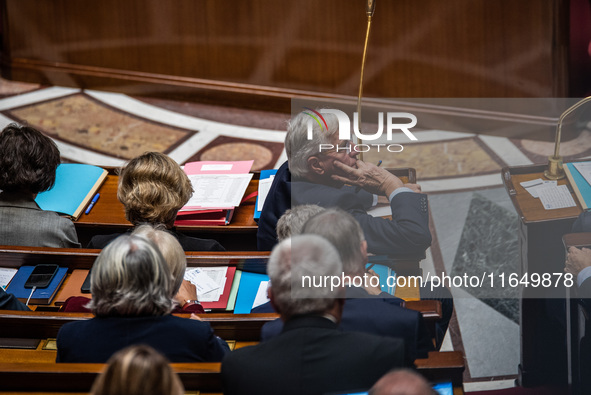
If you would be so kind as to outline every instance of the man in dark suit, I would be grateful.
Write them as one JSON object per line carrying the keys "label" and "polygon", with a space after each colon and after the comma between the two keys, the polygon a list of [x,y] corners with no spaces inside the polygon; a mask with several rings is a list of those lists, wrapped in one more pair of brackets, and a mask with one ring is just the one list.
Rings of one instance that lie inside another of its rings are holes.
{"label": "man in dark suit", "polygon": [[[277,172],[262,211],[258,225],[257,242],[259,250],[269,250],[278,242],[275,227],[282,214],[293,205],[314,204],[327,208],[338,207],[352,214],[361,225],[371,253],[384,255],[421,254],[431,245],[428,210],[427,196],[420,193],[420,187],[415,184],[403,184],[400,179],[382,168],[357,160],[355,148],[349,140],[339,140],[338,121],[333,114],[325,114],[326,130],[312,122],[312,138],[308,140],[308,122],[311,118],[305,113],[300,113],[290,121],[285,141],[285,145],[289,161],[283,164]],[[378,196],[382,199],[388,199],[392,212],[392,220],[373,217],[366,212],[378,202]],[[336,148],[319,150],[320,146]]]}
{"label": "man in dark suit", "polygon": [[[285,322],[282,333],[273,339],[255,346],[241,348],[227,355],[222,363],[222,380],[225,394],[283,394],[288,395],[337,393],[370,388],[380,377],[393,368],[410,364],[404,357],[404,340],[351,332],[341,332],[337,327],[342,314],[343,300],[339,298],[343,288],[333,283],[342,277],[342,265],[337,251],[329,242],[316,235],[301,235],[283,241],[273,250],[267,267],[271,282],[269,294],[272,303]],[[324,279],[328,280],[327,286],[313,286]]]}
{"label": "man in dark suit", "polygon": [[[402,300],[382,291],[379,285],[372,286],[372,281],[363,281],[363,286],[356,286],[351,284],[345,287],[346,299],[339,328],[345,331],[365,332],[382,336],[399,337],[405,340],[410,360],[426,358],[429,351],[433,351],[434,347],[430,334],[419,312],[400,307]],[[327,239],[338,251],[342,262],[345,275],[352,279],[356,277],[360,279],[377,276],[371,269],[366,273],[365,266],[368,261],[367,250],[367,243],[363,238],[363,233],[359,224],[352,216],[341,210],[329,209],[309,219],[302,228],[302,234],[315,234]],[[279,334],[283,326],[283,322],[279,319],[263,325],[261,337],[263,341],[267,340]],[[378,283],[378,278],[373,281],[374,285]]]}

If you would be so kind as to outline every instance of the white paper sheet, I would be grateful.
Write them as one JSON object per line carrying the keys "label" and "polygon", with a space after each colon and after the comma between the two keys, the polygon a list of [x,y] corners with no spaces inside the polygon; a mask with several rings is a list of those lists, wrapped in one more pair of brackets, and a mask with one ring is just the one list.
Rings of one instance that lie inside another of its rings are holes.
{"label": "white paper sheet", "polygon": [[252,307],[253,309],[269,301],[267,290],[269,282],[270,281],[261,281]]}
{"label": "white paper sheet", "polygon": [[194,269],[188,269],[185,273],[184,279],[189,281],[196,286],[197,292],[202,294],[207,293],[215,289],[219,288],[219,284],[214,281],[207,273],[198,268]]}
{"label": "white paper sheet", "polygon": [[0,268],[0,285],[4,290],[8,284],[9,284],[12,278],[13,278],[17,271],[17,269],[9,268]]}
{"label": "white paper sheet", "polygon": [[253,174],[250,173],[246,174],[219,174],[215,175],[195,174],[188,176],[192,184],[194,191],[193,195],[185,207],[202,207],[223,208],[236,207],[240,205],[243,196],[248,186]]}
{"label": "white paper sheet", "polygon": [[542,204],[546,210],[564,208],[577,206],[573,199],[566,185],[559,185],[561,186],[554,187],[550,186],[545,188],[542,188],[538,190],[540,200]]}
{"label": "white paper sheet", "polygon": [[576,168],[589,184],[591,184],[591,162],[579,162],[577,163],[573,163],[574,167]]}
{"label": "white paper sheet", "polygon": [[557,180],[544,180],[537,178],[539,179],[528,181],[522,182],[520,183],[532,197],[537,198],[539,197],[539,190],[548,186],[555,187],[557,186]]}
{"label": "white paper sheet", "polygon": [[213,302],[218,301],[223,292],[226,281],[227,267],[212,267],[210,268],[191,268],[186,270],[184,278],[192,283],[196,286],[198,299],[201,302]]}
{"label": "white paper sheet", "polygon": [[262,211],[263,207],[263,205],[266,199],[274,178],[274,176],[264,179],[260,180],[259,183],[258,190],[258,194],[257,211]]}
{"label": "white paper sheet", "polygon": [[543,184],[544,179],[543,181],[541,178],[538,178],[533,180],[521,182],[520,184],[522,187],[527,189],[527,188]]}
{"label": "white paper sheet", "polygon": [[233,166],[232,164],[208,164],[202,166],[201,171],[231,171]]}

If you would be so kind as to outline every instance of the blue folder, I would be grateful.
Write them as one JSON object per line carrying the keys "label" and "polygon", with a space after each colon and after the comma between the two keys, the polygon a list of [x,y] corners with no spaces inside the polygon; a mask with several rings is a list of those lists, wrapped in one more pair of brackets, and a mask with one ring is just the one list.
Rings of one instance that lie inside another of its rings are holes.
{"label": "blue folder", "polygon": [[[36,289],[31,297],[31,303],[36,304],[50,304],[58,289],[64,279],[67,272],[68,268],[64,267],[60,267],[47,288]],[[6,290],[6,292],[10,293],[25,303],[31,293],[31,289],[24,288],[24,285],[32,272],[35,266],[21,266],[18,271],[11,281]]]}
{"label": "blue folder", "polygon": [[[379,264],[374,264],[372,270],[376,272],[380,278],[380,284],[382,291],[394,295],[396,287],[395,281],[396,273],[392,269],[387,266]],[[392,287],[388,287],[387,281],[389,276],[393,277],[390,281]],[[368,267],[372,264],[370,263],[365,267]]]}
{"label": "blue folder", "polygon": [[248,272],[243,272],[241,277],[236,301],[234,309],[234,314],[248,314],[251,312],[253,304],[261,282],[270,280],[269,279],[268,275]]}

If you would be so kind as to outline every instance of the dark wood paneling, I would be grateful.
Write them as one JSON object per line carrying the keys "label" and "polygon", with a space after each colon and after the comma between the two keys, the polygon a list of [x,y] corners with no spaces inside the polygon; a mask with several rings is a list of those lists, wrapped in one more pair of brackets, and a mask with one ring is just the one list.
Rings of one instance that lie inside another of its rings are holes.
{"label": "dark wood paneling", "polygon": [[[361,57],[366,25],[364,2],[355,0],[293,1],[260,0],[224,1],[202,0],[176,0],[172,2],[140,0],[88,2],[75,0],[2,0],[6,16],[3,25],[3,76],[9,78],[61,85],[122,91],[139,94],[179,95],[198,100],[242,102],[249,106],[289,108],[285,106],[291,96],[320,95],[355,96],[358,88]],[[447,0],[399,0],[378,2],[372,25],[363,91],[367,97],[544,97],[563,96],[566,92],[566,47],[568,43],[568,0]]]}

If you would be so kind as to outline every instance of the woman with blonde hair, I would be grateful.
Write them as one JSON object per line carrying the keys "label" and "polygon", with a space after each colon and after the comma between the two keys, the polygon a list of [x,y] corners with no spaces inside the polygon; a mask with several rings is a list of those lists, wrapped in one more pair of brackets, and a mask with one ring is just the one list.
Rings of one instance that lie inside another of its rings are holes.
{"label": "woman with blonde hair", "polygon": [[[142,224],[162,225],[173,235],[175,236],[185,251],[226,251],[216,240],[189,237],[176,231],[174,224],[178,212],[189,200],[193,192],[191,183],[187,176],[178,164],[171,158],[164,154],[156,152],[148,152],[129,161],[120,172],[117,196],[120,202],[124,205],[126,218],[135,226]],[[121,234],[112,234],[110,235],[98,235],[93,237],[87,247],[99,249],[103,248]]]}

